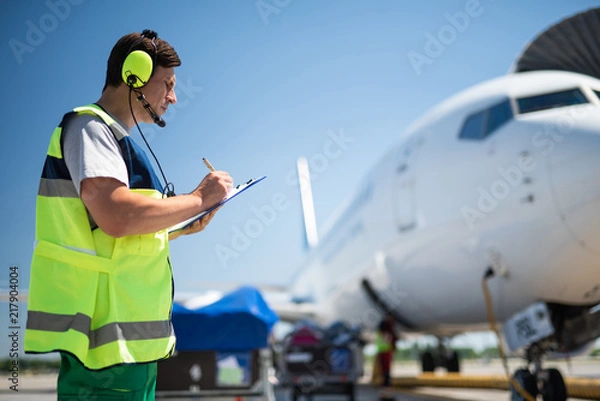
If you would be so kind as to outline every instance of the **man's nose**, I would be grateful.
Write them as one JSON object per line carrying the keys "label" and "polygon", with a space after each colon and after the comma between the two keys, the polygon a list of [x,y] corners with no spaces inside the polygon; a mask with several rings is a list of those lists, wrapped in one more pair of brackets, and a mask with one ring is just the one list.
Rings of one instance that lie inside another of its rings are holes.
{"label": "man's nose", "polygon": [[175,104],[177,103],[177,99],[176,94],[174,90],[175,89],[171,89],[171,90],[167,95],[167,101],[171,104]]}

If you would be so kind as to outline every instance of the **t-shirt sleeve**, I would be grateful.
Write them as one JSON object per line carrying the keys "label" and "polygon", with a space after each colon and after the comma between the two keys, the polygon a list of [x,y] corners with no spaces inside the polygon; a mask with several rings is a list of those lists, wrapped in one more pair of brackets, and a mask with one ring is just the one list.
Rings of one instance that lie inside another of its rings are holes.
{"label": "t-shirt sleeve", "polygon": [[81,181],[87,178],[95,178],[100,177],[113,178],[128,186],[128,172],[120,150],[119,145],[110,128],[95,116],[87,114],[80,114],[71,118],[67,124],[62,134],[64,159],[78,193],[80,195]]}

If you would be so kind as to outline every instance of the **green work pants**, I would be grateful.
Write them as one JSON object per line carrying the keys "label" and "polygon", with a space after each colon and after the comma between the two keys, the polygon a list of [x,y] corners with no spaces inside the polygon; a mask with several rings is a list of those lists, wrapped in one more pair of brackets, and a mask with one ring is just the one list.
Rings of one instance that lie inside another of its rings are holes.
{"label": "green work pants", "polygon": [[58,401],[154,401],[157,370],[156,362],[140,364],[125,364],[96,371],[87,369],[75,358],[71,354],[61,353],[61,363],[57,385]]}

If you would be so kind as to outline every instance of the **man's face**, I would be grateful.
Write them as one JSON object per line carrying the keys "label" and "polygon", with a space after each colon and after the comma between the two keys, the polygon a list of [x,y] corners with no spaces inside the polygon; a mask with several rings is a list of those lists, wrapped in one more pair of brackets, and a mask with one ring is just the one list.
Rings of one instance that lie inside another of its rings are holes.
{"label": "man's face", "polygon": [[[154,74],[147,83],[141,90],[149,104],[150,104],[158,116],[162,116],[166,111],[169,105],[177,103],[176,95],[174,90],[176,82],[176,77],[174,71],[174,67],[165,68],[157,65],[155,68]],[[148,123],[153,123],[152,119],[146,111],[141,110],[139,115],[143,116],[141,120]]]}

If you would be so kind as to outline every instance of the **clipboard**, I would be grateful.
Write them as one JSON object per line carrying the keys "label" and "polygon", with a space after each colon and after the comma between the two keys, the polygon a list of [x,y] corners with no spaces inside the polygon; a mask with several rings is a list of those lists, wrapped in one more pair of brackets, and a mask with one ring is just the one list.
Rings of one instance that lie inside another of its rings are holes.
{"label": "clipboard", "polygon": [[215,209],[228,202],[232,199],[266,178],[266,176],[262,176],[257,178],[251,179],[244,183],[238,185],[230,191],[226,197],[222,201],[210,208],[194,216],[171,227],[168,230],[169,233],[177,231],[186,228],[201,218]]}

